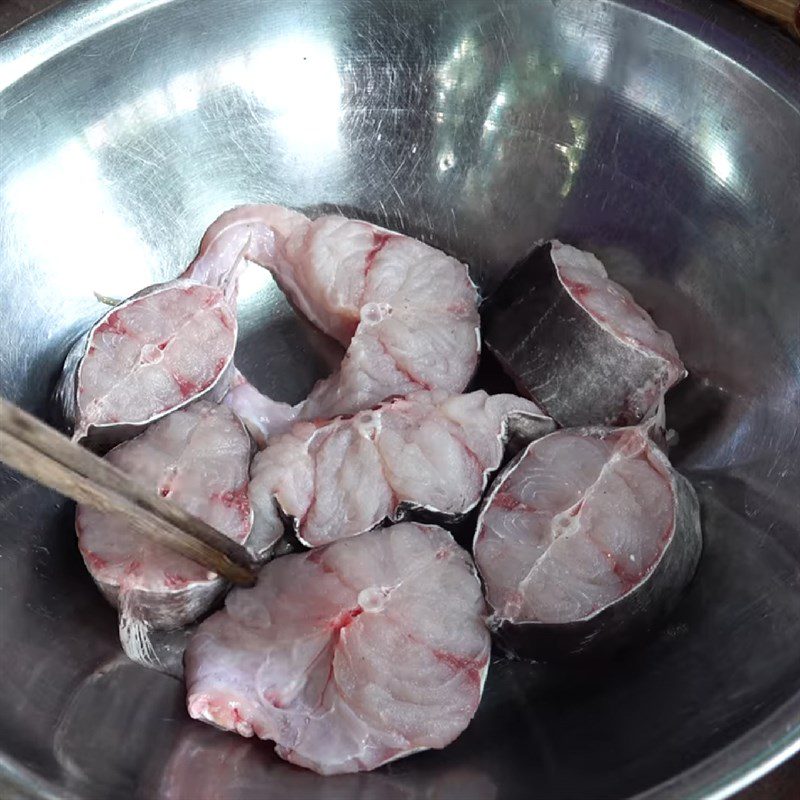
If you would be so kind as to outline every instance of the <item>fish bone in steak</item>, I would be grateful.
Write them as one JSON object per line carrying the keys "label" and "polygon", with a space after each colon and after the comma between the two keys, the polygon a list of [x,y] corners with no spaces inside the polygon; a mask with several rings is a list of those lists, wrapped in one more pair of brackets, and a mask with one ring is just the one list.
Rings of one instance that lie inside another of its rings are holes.
{"label": "fish bone in steak", "polygon": [[402,523],[379,532],[369,533],[306,552],[281,557],[264,566],[254,589],[231,591],[223,609],[201,623],[186,652],[187,707],[191,716],[239,734],[273,740],[280,757],[324,774],[369,770],[416,751],[447,746],[464,730],[477,709],[489,663],[490,639],[484,620],[485,605],[470,556],[441,527]]}
{"label": "fish bone in steak", "polygon": [[515,267],[481,308],[485,341],[522,393],[530,397],[561,426],[636,424],[655,409],[664,393],[687,374],[670,334],[658,328],[627,290],[607,277],[606,269],[594,255],[553,240],[538,248]]}

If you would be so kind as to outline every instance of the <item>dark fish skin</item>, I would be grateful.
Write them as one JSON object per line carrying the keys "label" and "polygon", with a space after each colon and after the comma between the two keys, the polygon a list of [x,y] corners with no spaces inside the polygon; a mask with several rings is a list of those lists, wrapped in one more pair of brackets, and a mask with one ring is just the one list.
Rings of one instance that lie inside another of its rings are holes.
{"label": "dark fish skin", "polygon": [[60,374],[53,393],[53,401],[54,405],[53,418],[56,425],[63,430],[71,435],[73,433],[78,415],[77,401],[78,381],[78,372],[80,365],[88,346],[90,336],[94,325],[77,338],[68,351]]}
{"label": "dark fish skin", "polygon": [[[658,561],[642,582],[618,599],[591,616],[578,621],[561,623],[545,623],[536,621],[516,622],[501,618],[497,613],[491,614],[487,623],[501,649],[512,657],[545,662],[571,662],[588,658],[605,658],[630,644],[664,620],[674,609],[696,571],[702,551],[702,538],[699,501],[691,483],[671,466],[665,454],[659,449],[652,454],[661,460],[669,475],[675,505],[674,530]],[[496,490],[525,455],[524,450],[497,477],[485,500],[481,515],[491,502]],[[596,434],[603,429],[586,428],[581,433]]]}
{"label": "dark fish skin", "polygon": [[666,360],[655,353],[649,353],[628,344],[600,325],[572,297],[559,278],[552,255],[553,243],[547,241],[515,265],[499,287],[480,307],[485,345],[495,355],[522,395],[533,400],[562,427],[589,425],[628,425],[638,423],[651,409],[655,402],[639,402],[643,391],[655,401],[672,383],[665,376]]}

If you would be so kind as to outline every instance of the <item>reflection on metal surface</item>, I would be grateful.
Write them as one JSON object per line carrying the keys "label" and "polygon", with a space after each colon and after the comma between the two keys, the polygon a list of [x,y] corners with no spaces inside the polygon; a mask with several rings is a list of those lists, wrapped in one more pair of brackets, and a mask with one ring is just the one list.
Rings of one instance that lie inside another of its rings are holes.
{"label": "reflection on metal surface", "polygon": [[309,161],[326,158],[334,154],[339,147],[342,87],[334,51],[329,43],[305,37],[292,37],[278,40],[253,54],[251,58],[234,58],[221,64],[219,74],[227,84],[247,91],[263,108],[276,116],[275,129],[279,134],[284,147],[295,155]]}
{"label": "reflection on metal surface", "polygon": [[[23,248],[33,263],[46,274],[51,290],[56,294],[80,289],[123,299],[146,285],[150,278],[153,254],[137,233],[117,211],[113,198],[106,188],[90,150],[79,139],[70,139],[50,156],[24,170],[3,188],[3,198],[6,205],[6,224],[11,223],[19,248]],[[75,268],[65,268],[64,253],[77,254]],[[96,220],[90,232],[85,229],[86,219]]]}
{"label": "reflection on metal surface", "polygon": [[711,145],[709,152],[709,157],[714,174],[723,184],[730,178],[733,172],[733,163],[729,154],[725,146],[718,142],[716,142]]}
{"label": "reflection on metal surface", "polygon": [[[543,798],[632,795],[669,780],[653,796],[721,795],[800,742],[800,535],[798,531],[800,356],[797,310],[800,293],[800,55],[794,46],[710,0],[449,0],[77,0],[4,40],[0,52],[0,392],[45,415],[48,387],[73,336],[105,310],[94,294],[117,297],[178,273],[193,255],[205,227],[222,209],[241,202],[275,201],[317,212],[339,208],[427,239],[467,261],[485,291],[539,238],[557,236],[597,254],[675,339],[692,375],[669,399],[670,422],[680,433],[675,455],[702,495],[707,539],[699,575],[668,629],[609,668],[553,672],[522,664],[495,663],[475,722],[450,748],[401,761],[352,785],[364,800],[389,790],[417,799],[467,793],[458,775],[504,798],[535,790]],[[45,491],[0,471],[0,752],[0,766],[24,762],[59,793],[67,786],[84,797],[130,797],[140,774],[155,797],[182,736],[181,688],[130,668],[76,690],[117,648],[114,612],[101,602],[76,553],[69,508]],[[274,397],[297,402],[342,354],[296,316],[266,271],[250,267],[241,279],[239,366]],[[260,782],[295,780],[298,772],[259,758],[266,746],[220,737],[235,750],[231,797],[258,798]],[[336,797],[339,784],[301,772],[304,797]],[[205,732],[187,746],[189,771],[208,743]]]}
{"label": "reflection on metal surface", "polygon": [[579,169],[581,157],[586,149],[587,141],[587,133],[584,121],[579,117],[572,116],[569,121],[572,132],[572,144],[555,143],[555,149],[565,157],[567,161],[568,175],[560,192],[565,198],[569,193],[573,178]]}
{"label": "reflection on metal surface", "polygon": [[197,111],[201,103],[211,101],[216,94],[228,91],[244,92],[254,103],[275,116],[275,126],[286,148],[305,158],[316,159],[332,155],[339,146],[342,86],[337,62],[329,45],[312,39],[297,38],[279,41],[247,55],[232,57],[218,65],[212,65],[206,70],[178,74],[163,88],[153,88],[142,96],[115,108],[105,117],[89,126],[84,134],[92,149],[123,144],[122,140],[158,123]]}
{"label": "reflection on metal surface", "polygon": [[[136,789],[139,774],[155,748],[168,748],[170,743],[170,725],[165,725],[157,739],[144,740],[137,736],[135,728],[137,718],[157,714],[165,719],[180,718],[182,709],[175,697],[175,680],[164,676],[153,676],[121,655],[101,665],[75,688],[53,732],[53,749],[55,758],[67,777],[66,782],[73,791],[84,795],[88,786],[109,787],[108,797],[118,792],[119,774],[126,775],[124,791],[131,792]],[[112,757],[96,757],[110,743],[106,740],[116,720],[128,720],[127,724],[117,727]],[[106,722],[98,724],[98,714]]]}

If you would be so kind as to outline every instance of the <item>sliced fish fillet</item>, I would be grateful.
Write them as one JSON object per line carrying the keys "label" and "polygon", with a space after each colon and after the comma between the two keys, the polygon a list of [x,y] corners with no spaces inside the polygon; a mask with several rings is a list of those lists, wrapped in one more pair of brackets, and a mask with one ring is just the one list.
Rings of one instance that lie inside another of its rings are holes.
{"label": "sliced fish fillet", "polygon": [[[112,449],[104,458],[131,476],[133,480],[162,497],[169,499],[234,540],[243,543],[251,536],[253,517],[249,496],[250,439],[240,420],[226,407],[200,401],[157,421],[141,435]],[[163,630],[178,627],[196,619],[224,589],[224,582],[219,576],[194,562],[142,537],[130,529],[123,518],[79,504],[76,513],[76,527],[80,550],[89,572],[111,604],[118,605],[120,593],[124,593],[149,625]],[[281,530],[277,528],[270,533],[273,542],[280,536]]]}
{"label": "sliced fish fillet", "polygon": [[635,424],[652,412],[665,392],[687,374],[670,335],[657,327],[651,317],[635,301],[627,290],[607,277],[603,264],[593,255],[553,240],[542,246],[517,265],[481,309],[486,343],[515,381],[520,391],[535,401],[562,426]]}
{"label": "sliced fish fillet", "polygon": [[556,425],[531,402],[512,395],[488,395],[484,390],[458,396],[441,390],[413,392],[404,398],[395,398],[371,409],[325,422],[296,424],[290,432],[272,439],[253,462],[251,493],[264,507],[273,496],[284,514],[293,518],[297,538],[312,547],[365,532],[387,520],[396,521],[415,508],[452,518],[465,514],[480,501],[489,474],[501,465],[505,441],[512,430],[523,428],[528,439],[551,432]]}
{"label": "sliced fish fillet", "polygon": [[300,213],[274,205],[252,205],[232,209],[221,216],[208,230],[202,244],[210,249],[218,239],[246,232],[246,258],[268,268],[296,308],[321,330],[348,348],[338,371],[316,385],[299,412],[304,419],[327,418],[368,408],[389,397],[421,389],[443,389],[453,394],[464,390],[476,367],[480,344],[477,293],[464,265],[431,246],[365,222],[327,215],[312,221]]}
{"label": "sliced fish fillet", "polygon": [[477,709],[489,663],[490,641],[484,622],[484,603],[470,556],[440,527],[402,523],[386,530],[340,541],[314,551],[277,558],[262,569],[256,588],[233,591],[227,597],[225,608],[202,623],[186,652],[187,707],[191,716],[239,734],[274,740],[279,757],[324,774],[369,770],[416,751],[447,746],[464,730]]}
{"label": "sliced fish fillet", "polygon": [[550,434],[530,444],[495,481],[481,510],[473,549],[492,613],[490,625],[513,652],[539,658],[563,655],[622,643],[621,634],[649,625],[673,606],[695,571],[702,544],[697,496],[688,481],[673,469],[663,452],[648,435],[648,425],[638,427],[567,429]]}

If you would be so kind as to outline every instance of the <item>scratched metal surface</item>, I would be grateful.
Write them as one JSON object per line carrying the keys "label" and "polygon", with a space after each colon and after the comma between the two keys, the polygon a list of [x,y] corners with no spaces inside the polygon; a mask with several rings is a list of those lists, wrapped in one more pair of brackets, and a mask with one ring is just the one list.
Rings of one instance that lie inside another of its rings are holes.
{"label": "scratched metal surface", "polygon": [[[71,339],[102,311],[94,293],[118,298],[181,270],[206,226],[224,207],[264,199],[306,208],[336,206],[430,240],[469,262],[480,285],[488,288],[537,238],[554,235],[594,251],[674,335],[693,376],[670,397],[671,421],[681,435],[676,459],[698,489],[703,505],[706,547],[697,580],[665,631],[600,670],[553,670],[505,662],[494,663],[478,718],[451,748],[398,762],[373,774],[326,779],[279,764],[267,748],[186,721],[179,684],[119,659],[114,613],[104,605],[81,566],[71,532],[71,508],[54,495],[0,473],[0,771],[7,790],[43,797],[130,798],[554,798],[727,796],[797,748],[800,734],[800,564],[798,397],[800,382],[800,54],[788,41],[722,3],[684,1],[418,0],[105,0],[68,3],[14,33],[0,44],[0,391],[43,416],[49,391]],[[298,400],[336,356],[293,313],[266,274],[251,268],[242,285],[243,335],[237,362],[276,398]]]}

